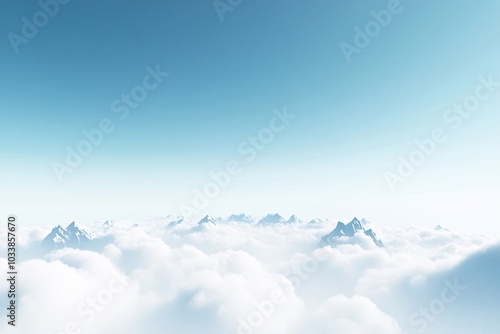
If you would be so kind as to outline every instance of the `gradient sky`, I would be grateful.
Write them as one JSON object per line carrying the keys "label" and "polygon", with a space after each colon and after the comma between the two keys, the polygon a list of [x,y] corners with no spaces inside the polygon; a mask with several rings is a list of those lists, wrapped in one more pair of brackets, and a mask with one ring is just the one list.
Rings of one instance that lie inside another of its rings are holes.
{"label": "gradient sky", "polygon": [[[243,170],[204,211],[215,216],[239,212],[263,215],[270,212],[346,219],[361,215],[379,224],[400,225],[418,224],[428,226],[439,224],[462,230],[476,229],[478,223],[499,234],[497,207],[500,196],[499,124],[500,89],[455,131],[442,119],[445,111],[474,92],[479,77],[492,75],[500,81],[499,3],[495,1],[401,1],[402,11],[348,64],[340,49],[340,42],[353,44],[354,28],[373,20],[369,11],[386,9],[389,1],[244,1],[221,21],[210,1],[72,1],[62,7],[16,55],[7,36],[10,31],[20,35],[24,17],[31,19],[40,8],[36,2],[3,1],[0,6],[1,38],[0,47],[0,110],[2,129],[0,136],[0,209],[3,215],[14,213],[27,224],[58,224],[73,220],[128,219],[132,220],[177,213],[179,205],[192,201],[194,188],[201,188],[210,180],[208,172],[222,170],[229,160],[243,161],[237,150],[239,144],[268,125],[275,108],[286,108],[297,117],[250,163],[243,165]],[[445,128],[449,138],[393,193],[385,181],[384,173],[397,169],[399,155],[408,156],[416,147],[413,140],[426,138],[436,128]],[[110,118],[117,128],[60,184],[50,165],[55,161],[64,162],[67,145],[74,147],[83,139],[82,130],[96,128],[102,118]],[[158,65],[171,75],[122,121],[111,110],[111,102],[141,83],[148,67]]]}

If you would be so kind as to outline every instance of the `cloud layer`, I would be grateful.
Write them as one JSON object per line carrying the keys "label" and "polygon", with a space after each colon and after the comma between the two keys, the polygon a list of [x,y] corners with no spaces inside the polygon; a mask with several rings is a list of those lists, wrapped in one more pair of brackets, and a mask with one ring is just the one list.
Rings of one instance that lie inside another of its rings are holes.
{"label": "cloud layer", "polygon": [[[312,227],[304,223],[287,225],[261,226],[237,222],[199,225],[187,222],[168,227],[170,217],[133,225],[127,222],[116,222],[112,227],[104,227],[101,221],[86,227],[96,235],[94,249],[79,249],[65,248],[42,253],[40,241],[51,229],[25,228],[22,232],[20,252],[25,257],[19,265],[19,326],[13,331],[2,322],[0,329],[16,333],[189,333],[337,333],[341,334],[388,333],[467,333],[469,327],[460,320],[464,316],[481,321],[481,333],[495,333],[498,323],[492,310],[498,309],[500,297],[492,293],[500,275],[497,269],[499,237],[484,235],[467,235],[446,231],[436,231],[412,227],[402,230],[378,228],[377,232],[384,242],[385,248],[376,247],[370,238],[362,234],[349,242],[335,246],[319,247],[319,240],[336,226],[333,222],[325,222]],[[0,257],[0,266],[5,268],[6,260]],[[3,285],[0,292],[3,296],[6,291]]]}

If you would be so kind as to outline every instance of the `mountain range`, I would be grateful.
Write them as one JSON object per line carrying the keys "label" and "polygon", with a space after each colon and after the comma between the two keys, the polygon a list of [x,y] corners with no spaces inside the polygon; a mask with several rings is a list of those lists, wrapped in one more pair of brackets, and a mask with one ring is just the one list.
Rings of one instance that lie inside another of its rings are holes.
{"label": "mountain range", "polygon": [[[65,247],[78,248],[88,248],[93,240],[93,236],[74,221],[65,228],[60,225],[54,227],[48,235],[43,239],[42,244],[49,249],[60,249]],[[340,244],[347,238],[354,238],[359,232],[371,238],[376,245],[380,247],[385,246],[381,240],[371,228],[366,228],[370,225],[365,219],[359,220],[355,217],[350,223],[346,224],[339,222],[334,230],[321,238],[320,246]],[[243,214],[235,214],[230,216],[226,219],[220,218],[215,219],[208,215],[202,218],[195,226],[193,231],[202,231],[209,226],[216,226],[222,223],[243,223],[248,224],[256,221],[253,217]],[[303,225],[303,221],[293,214],[288,220],[276,213],[267,215],[258,221],[255,225],[258,226],[297,225]],[[171,229],[177,226],[185,224],[189,226],[190,222],[186,218],[168,216],[166,228]],[[307,225],[316,226],[324,226],[325,221],[317,218],[310,221]],[[107,230],[117,225],[111,220],[102,223],[102,227]],[[136,228],[140,225],[136,224],[131,227]]]}
{"label": "mountain range", "polygon": [[276,213],[274,214],[269,214],[261,219],[257,222],[257,225],[262,225],[267,226],[265,225],[285,224],[298,224],[302,223],[302,219],[301,221],[296,215],[292,215],[288,220]]}

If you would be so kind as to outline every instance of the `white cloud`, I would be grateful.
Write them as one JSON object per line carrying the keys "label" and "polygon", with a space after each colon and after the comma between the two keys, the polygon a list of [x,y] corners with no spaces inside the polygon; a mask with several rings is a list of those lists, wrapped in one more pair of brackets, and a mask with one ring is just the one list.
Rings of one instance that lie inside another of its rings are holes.
{"label": "white cloud", "polygon": [[[401,333],[400,327],[415,332],[416,328],[408,326],[408,319],[419,303],[413,302],[410,307],[400,307],[406,297],[421,296],[422,303],[435,297],[437,290],[425,289],[428,284],[439,287],[436,277],[453,270],[473,254],[498,242],[499,238],[483,235],[467,235],[451,232],[427,230],[414,227],[403,230],[379,229],[386,248],[375,247],[370,239],[364,236],[335,247],[318,248],[319,239],[335,227],[328,223],[313,229],[303,225],[264,227],[233,223],[193,230],[194,224],[167,229],[167,222],[161,220],[144,223],[130,230],[131,223],[116,222],[112,228],[102,229],[97,225],[90,227],[104,243],[97,251],[63,249],[23,261],[19,266],[20,278],[20,333],[58,333],[73,322],[86,333],[105,333],[108,327],[122,333],[164,333],[167,327],[174,333],[280,333]],[[20,249],[34,250],[33,245],[51,229],[31,229]],[[3,333],[6,324],[0,324]],[[6,263],[0,258],[0,266]],[[6,293],[2,285],[0,293]]]}
{"label": "white cloud", "polygon": [[318,312],[319,323],[326,326],[321,331],[321,327],[313,332],[318,333],[359,334],[383,333],[386,334],[393,334],[402,333],[396,321],[379,309],[372,301],[365,297],[356,295],[351,298],[341,295],[328,299]]}

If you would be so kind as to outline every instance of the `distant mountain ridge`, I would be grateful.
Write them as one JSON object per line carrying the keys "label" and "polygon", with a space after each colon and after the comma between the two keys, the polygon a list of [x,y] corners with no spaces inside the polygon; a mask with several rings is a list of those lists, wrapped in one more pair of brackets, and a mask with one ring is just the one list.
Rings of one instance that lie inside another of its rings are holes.
{"label": "distant mountain ridge", "polygon": [[264,217],[257,222],[257,225],[265,225],[282,224],[286,222],[285,218],[280,215],[277,213],[273,214],[269,214]]}
{"label": "distant mountain ridge", "polygon": [[273,214],[269,214],[264,217],[257,222],[257,225],[265,225],[288,224],[301,224],[303,220],[299,219],[294,213],[288,220],[282,216],[277,213]]}
{"label": "distant mountain ridge", "polygon": [[227,222],[236,222],[251,223],[254,221],[253,217],[245,214],[243,213],[239,214],[234,214],[230,215],[227,219]]}
{"label": "distant mountain ridge", "polygon": [[[251,216],[242,213],[230,215],[227,219],[219,218],[215,219],[209,215],[207,215],[197,222],[179,216],[172,220],[166,220],[166,229],[171,230],[177,226],[185,225],[187,228],[181,228],[180,231],[184,230],[201,232],[211,227],[221,226],[221,224],[230,222],[246,224],[254,224],[254,226],[285,226],[290,225],[301,226],[306,229],[309,226],[321,226],[324,222],[320,219],[313,219],[309,223],[305,223],[294,214],[288,219],[286,219],[278,213],[266,215],[255,223],[256,219]],[[94,239],[93,235],[80,225],[73,221],[65,228],[60,225],[54,227],[48,235],[43,239],[42,244],[48,249],[59,249],[67,247],[88,249],[96,246],[102,238]],[[371,238],[377,247],[384,247],[383,242],[369,226],[369,223],[365,219],[359,220],[355,217],[350,223],[346,224],[339,222],[334,230],[321,238],[320,244],[323,246],[341,244],[340,238],[352,238],[360,232]],[[112,227],[114,228],[115,224],[112,220],[107,220],[101,226],[106,231]],[[130,231],[139,227],[139,224],[134,224],[126,230]],[[442,229],[440,226],[437,230]]]}

